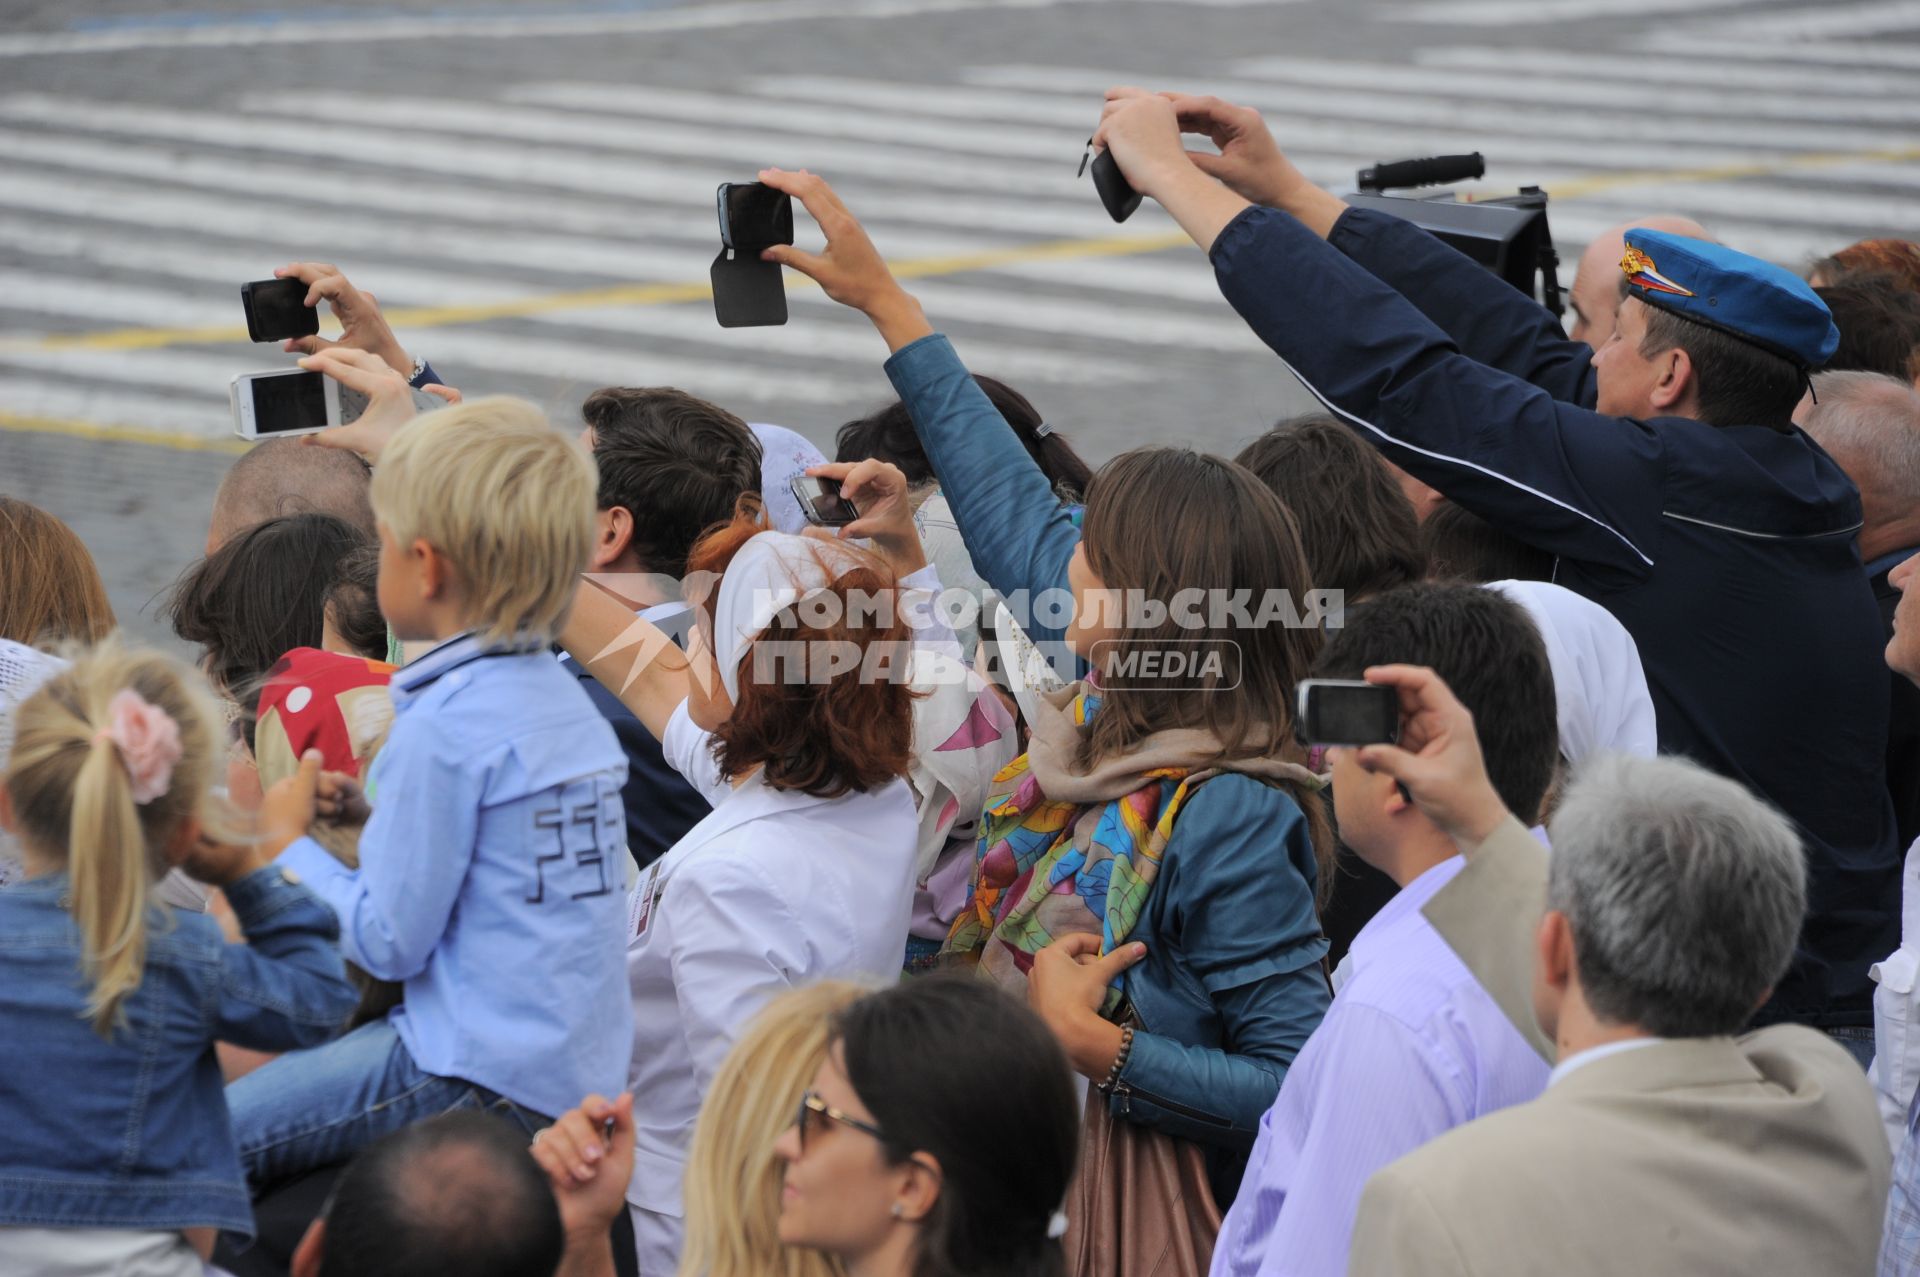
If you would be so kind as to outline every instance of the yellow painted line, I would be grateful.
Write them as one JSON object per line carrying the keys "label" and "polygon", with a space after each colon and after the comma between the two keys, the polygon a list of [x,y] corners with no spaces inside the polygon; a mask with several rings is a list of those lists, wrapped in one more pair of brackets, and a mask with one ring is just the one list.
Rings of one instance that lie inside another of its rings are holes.
{"label": "yellow painted line", "polygon": [[1646,170],[1602,175],[1558,183],[1548,192],[1554,202],[1577,199],[1621,188],[1664,184],[1708,182],[1772,176],[1858,163],[1900,163],[1920,161],[1920,146],[1879,151],[1805,154],[1767,163],[1736,164],[1687,170]]}
{"label": "yellow painted line", "polygon": [[[478,304],[394,309],[386,314],[395,329],[414,330],[598,307],[659,305],[704,300],[712,296],[709,282],[685,282],[609,286]],[[1019,263],[1133,255],[1190,244],[1183,232],[1158,235],[1051,241],[1008,249],[900,261],[893,265],[894,276],[905,279],[937,277]],[[197,344],[246,342],[248,335],[243,325],[194,328],[131,328],[74,334],[55,334],[24,343],[0,341],[0,350],[16,344],[41,349],[133,350]],[[789,275],[789,288],[815,287],[810,279]]]}
{"label": "yellow painted line", "polygon": [[246,451],[249,445],[238,438],[211,438],[185,433],[150,430],[137,427],[105,425],[87,421],[47,418],[0,411],[0,431],[41,434],[108,442],[130,442],[178,451],[235,454]]}
{"label": "yellow painted line", "polygon": [[[706,281],[615,286],[563,292],[493,303],[399,309],[387,313],[395,328],[414,330],[599,307],[674,304],[709,299],[712,290]],[[1623,188],[1666,184],[1723,181],[1809,171],[1856,163],[1903,163],[1920,161],[1920,146],[1871,151],[1802,154],[1775,161],[1680,170],[1647,170],[1603,175],[1557,184],[1549,193],[1555,202],[1564,202]],[[1191,243],[1183,232],[1156,235],[1057,240],[1015,248],[892,262],[893,275],[901,279],[932,278],[1020,263],[1128,256],[1166,250]],[[246,341],[244,326],[195,328],[131,328],[80,334],[56,334],[26,342],[0,339],[0,348],[127,350]],[[119,442],[133,442],[182,451],[238,453],[248,446],[241,441],[28,416],[0,411],[0,430]],[[789,275],[788,288],[815,287],[809,279]]]}

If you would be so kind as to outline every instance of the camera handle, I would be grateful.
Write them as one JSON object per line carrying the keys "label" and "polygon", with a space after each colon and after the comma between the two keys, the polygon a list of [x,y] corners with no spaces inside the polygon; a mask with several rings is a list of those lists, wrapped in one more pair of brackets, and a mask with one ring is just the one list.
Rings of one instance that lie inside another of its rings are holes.
{"label": "camera handle", "polygon": [[1447,184],[1467,180],[1476,180],[1484,177],[1485,163],[1480,152],[1470,154],[1432,157],[1380,164],[1359,171],[1356,179],[1359,191],[1376,194],[1391,189]]}

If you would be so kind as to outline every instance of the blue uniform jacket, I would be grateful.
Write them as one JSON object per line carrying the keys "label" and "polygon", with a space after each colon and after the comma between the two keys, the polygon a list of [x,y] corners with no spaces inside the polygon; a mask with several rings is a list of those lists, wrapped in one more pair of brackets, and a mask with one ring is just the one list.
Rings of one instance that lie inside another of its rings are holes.
{"label": "blue uniform jacket", "polygon": [[1872,1023],[1868,966],[1898,945],[1900,858],[1884,776],[1888,702],[1879,615],[1853,541],[1862,519],[1858,491],[1839,467],[1801,431],[1712,426],[1682,417],[1638,420],[1598,415],[1588,347],[1565,339],[1547,311],[1416,227],[1378,212],[1349,210],[1326,243],[1286,213],[1257,208],[1242,213],[1217,237],[1211,256],[1223,294],[1309,388],[1391,460],[1486,520],[1557,556],[1556,581],[1606,606],[1636,638],[1658,715],[1662,751],[1684,755],[1747,786],[1785,811],[1805,835],[1809,860],[1810,909],[1794,964],[1757,1020],[1860,1026]]}
{"label": "blue uniform jacket", "polygon": [[[1305,816],[1291,796],[1243,775],[1224,775],[1206,781],[1188,802],[1162,855],[1162,867],[1130,939],[1145,942],[1148,956],[1123,975],[1123,987],[1142,1024],[1109,1105],[1117,1116],[1205,1143],[1215,1197],[1224,1206],[1231,1200],[1263,1116],[1273,1102],[1290,1064],[1325,1012],[1331,998],[1319,964],[1327,948],[1314,907],[1316,869]],[[888,374],[907,407],[982,578],[1001,595],[1067,593],[1067,565],[1080,536],[1048,482],[944,338],[936,334],[901,349],[887,363]],[[1050,623],[1044,602],[1035,610],[1035,641],[1058,641],[1066,613]]]}

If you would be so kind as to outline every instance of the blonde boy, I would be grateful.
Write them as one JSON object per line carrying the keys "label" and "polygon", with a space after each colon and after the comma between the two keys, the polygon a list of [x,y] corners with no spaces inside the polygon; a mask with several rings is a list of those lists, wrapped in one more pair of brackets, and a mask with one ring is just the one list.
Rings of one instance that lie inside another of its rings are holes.
{"label": "blonde boy", "polygon": [[632,1032],[623,957],[624,755],[605,720],[548,650],[590,554],[597,482],[592,461],[524,401],[491,397],[429,414],[402,428],[379,456],[371,491],[381,544],[378,602],[398,637],[438,644],[392,678],[396,720],[368,780],[376,801],[360,841],[360,869],[350,872],[309,837],[287,844],[277,862],[306,881],[339,915],[344,956],[376,977],[405,982],[405,1002],[389,1015],[323,1047],[283,1056],[228,1088],[236,1137],[254,1187],[347,1158],[381,1134],[451,1108],[497,1107],[535,1130],[591,1093],[618,1094],[626,1078]]}

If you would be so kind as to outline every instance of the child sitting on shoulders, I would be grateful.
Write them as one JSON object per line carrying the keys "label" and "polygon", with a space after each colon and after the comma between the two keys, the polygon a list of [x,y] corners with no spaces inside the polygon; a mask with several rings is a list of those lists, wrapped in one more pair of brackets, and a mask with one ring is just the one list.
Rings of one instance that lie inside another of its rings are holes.
{"label": "child sitting on shoulders", "polygon": [[[253,1221],[213,1047],[217,1039],[271,1051],[314,1045],[335,1034],[355,1003],[335,942],[336,918],[292,873],[267,864],[253,840],[210,840],[223,824],[208,795],[224,755],[218,715],[196,676],[159,655],[132,651],[109,639],[51,677],[20,705],[0,800],[0,820],[24,848],[27,876],[0,894],[0,1039],[9,1043],[0,1087],[0,1249],[8,1272],[200,1274],[216,1228],[251,1235]],[[249,943],[229,946],[212,917],[163,907],[149,896],[154,885],[175,865],[222,889]],[[297,830],[309,824],[316,760],[308,760],[306,784],[275,787],[262,813],[268,829]]]}
{"label": "child sitting on shoulders", "polygon": [[[548,650],[587,563],[594,527],[596,480],[592,461],[525,402],[494,397],[431,413],[403,426],[378,456],[370,493],[380,535],[379,605],[397,637],[439,644],[391,677],[395,721],[367,779],[375,801],[359,840],[359,868],[350,870],[309,836],[269,848],[337,911],[345,957],[375,978],[403,982],[404,1004],[328,1045],[277,1059],[231,1084],[229,1098],[243,1161],[256,1188],[346,1158],[389,1131],[455,1108],[492,1108],[535,1131],[591,1093],[617,1094],[625,1084],[632,1033],[625,972],[623,753],[604,717]],[[366,810],[358,786],[345,777],[326,777],[322,810],[338,815]]]}

